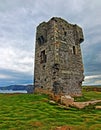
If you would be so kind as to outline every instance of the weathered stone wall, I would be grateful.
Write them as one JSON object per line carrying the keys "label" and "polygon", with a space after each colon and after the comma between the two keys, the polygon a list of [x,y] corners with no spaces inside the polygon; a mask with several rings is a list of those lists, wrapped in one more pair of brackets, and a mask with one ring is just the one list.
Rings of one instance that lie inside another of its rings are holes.
{"label": "weathered stone wall", "polygon": [[80,95],[81,93],[81,86],[83,79],[83,70],[82,57],[81,53],[80,44],[83,40],[83,35],[82,30],[79,26],[75,25],[73,25],[60,18],[54,17],[52,19],[47,22],[44,22],[40,24],[37,28],[36,38],[36,42],[35,61],[35,70],[34,74],[35,78],[35,87],[40,87],[44,89],[51,90],[55,93],[59,94],[60,93],[68,94],[73,95]]}

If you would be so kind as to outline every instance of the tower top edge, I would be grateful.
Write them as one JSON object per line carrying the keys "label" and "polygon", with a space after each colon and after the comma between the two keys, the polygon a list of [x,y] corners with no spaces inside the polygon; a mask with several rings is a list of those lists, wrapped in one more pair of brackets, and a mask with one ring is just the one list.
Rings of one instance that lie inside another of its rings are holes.
{"label": "tower top edge", "polygon": [[40,23],[39,24],[37,27],[38,28],[40,26],[48,26],[46,25],[52,21],[55,21],[57,23],[62,22],[66,24],[70,24],[69,25],[81,28],[80,26],[76,24],[72,24],[70,23],[66,20],[60,17],[54,17],[50,18],[48,21],[44,21]]}

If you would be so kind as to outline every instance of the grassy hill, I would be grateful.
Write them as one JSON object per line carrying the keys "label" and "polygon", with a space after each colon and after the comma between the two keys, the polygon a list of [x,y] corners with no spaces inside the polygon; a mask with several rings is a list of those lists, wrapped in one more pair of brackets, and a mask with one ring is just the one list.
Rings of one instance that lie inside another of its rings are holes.
{"label": "grassy hill", "polygon": [[[85,108],[85,109],[80,110],[76,108],[69,108],[67,111],[56,104],[53,104],[55,105],[49,103],[49,98],[47,95],[39,94],[0,94],[0,130],[59,130],[61,129],[57,129],[61,126],[67,126],[68,128],[68,130],[101,130],[101,110],[96,110],[94,106],[90,106]],[[101,99],[101,92],[89,91],[91,92],[83,92],[83,96],[81,98],[77,98],[74,100],[80,101],[84,101],[97,99]],[[101,105],[101,104],[97,104],[100,105]],[[65,130],[67,129],[62,129]]]}

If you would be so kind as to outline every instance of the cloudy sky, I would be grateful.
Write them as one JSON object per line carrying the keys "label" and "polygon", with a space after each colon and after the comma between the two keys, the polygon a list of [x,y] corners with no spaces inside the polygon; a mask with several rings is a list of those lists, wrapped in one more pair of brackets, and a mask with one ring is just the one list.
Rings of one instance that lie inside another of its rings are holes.
{"label": "cloudy sky", "polygon": [[0,86],[3,86],[13,84],[28,84],[33,82],[33,73],[34,59],[35,37],[36,28],[39,24],[40,23],[44,21],[48,21],[51,17],[55,16],[64,18],[66,20],[71,23],[76,24],[77,24],[83,28],[85,41],[81,45],[83,61],[84,65],[85,73],[85,79],[84,84],[101,84],[101,15],[101,0],[47,0],[0,0]]}

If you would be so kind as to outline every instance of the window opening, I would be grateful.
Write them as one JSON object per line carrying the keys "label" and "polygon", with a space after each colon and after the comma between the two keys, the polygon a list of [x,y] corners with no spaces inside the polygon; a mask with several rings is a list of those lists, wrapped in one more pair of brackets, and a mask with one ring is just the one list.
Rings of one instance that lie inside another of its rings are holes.
{"label": "window opening", "polygon": [[46,57],[45,50],[44,50],[42,51],[41,52],[41,57],[40,55],[41,59],[41,63],[46,63]]}
{"label": "window opening", "polygon": [[75,56],[76,53],[76,49],[74,45],[73,47],[73,53]]}
{"label": "window opening", "polygon": [[66,30],[64,33],[65,37],[67,34]]}
{"label": "window opening", "polygon": [[42,45],[45,41],[44,37],[42,36],[41,35],[38,39],[39,46],[40,45]]}

